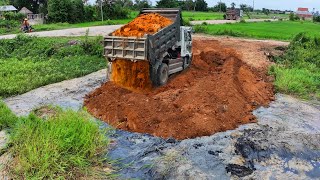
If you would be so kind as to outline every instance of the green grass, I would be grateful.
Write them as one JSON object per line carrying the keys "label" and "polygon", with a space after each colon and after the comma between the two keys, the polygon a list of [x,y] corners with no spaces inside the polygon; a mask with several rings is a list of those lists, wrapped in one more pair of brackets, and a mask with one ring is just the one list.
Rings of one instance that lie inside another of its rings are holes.
{"label": "green grass", "polygon": [[[99,42],[103,39],[101,37],[91,38],[86,38],[82,37],[76,38],[40,38],[23,36],[19,36],[15,39],[9,40],[2,40],[0,43],[0,97],[6,97],[27,92],[33,89],[49,84],[77,77],[83,76],[92,72],[102,69],[106,67],[106,62],[102,55],[102,46]],[[68,44],[72,40],[77,43],[74,45]]]}
{"label": "green grass", "polygon": [[301,33],[296,36],[291,43],[288,49],[284,55],[276,58],[277,65],[272,66],[270,69],[270,73],[276,76],[275,85],[276,89],[280,92],[295,95],[307,99],[320,99],[320,51],[319,53],[320,45],[320,35],[318,36],[309,35],[304,33]]}
{"label": "green grass", "polygon": [[64,23],[48,24],[43,24],[35,25],[33,26],[35,30],[35,31],[40,32],[38,31],[43,31],[56,30],[72,28],[78,28],[96,26],[113,25],[121,24],[125,24],[131,21],[133,19],[123,19],[119,20],[109,20],[101,21],[87,22],[75,24]]}
{"label": "green grass", "polygon": [[[289,14],[271,14],[267,15],[263,13],[258,13],[260,14],[254,13],[250,13],[251,20],[252,19],[273,19],[274,17],[284,19],[289,19]],[[247,19],[248,19],[248,17],[244,12],[244,18]]]}
{"label": "green grass", "polygon": [[199,12],[187,11],[183,11],[182,14],[183,19],[191,21],[200,20],[222,20],[223,18],[224,13],[214,12]]}
{"label": "green grass", "polygon": [[12,128],[17,121],[18,119],[5,104],[5,103],[0,100],[0,130],[2,130],[6,128]]}
{"label": "green grass", "polygon": [[207,29],[205,33],[212,35],[226,35],[238,37],[244,37],[262,39],[268,39],[283,40],[287,41],[292,40],[295,35],[301,32],[307,32],[312,35],[319,35],[320,23],[314,23],[306,21],[304,22],[280,21],[276,22],[268,22],[246,23],[227,24],[215,25],[207,25]]}
{"label": "green grass", "polygon": [[79,179],[80,177],[85,179],[89,178],[94,179],[102,177],[107,178],[112,173],[103,171],[103,166],[111,166],[105,157],[109,141],[106,135],[107,129],[103,130],[99,128],[99,124],[90,117],[86,112],[82,111],[77,112],[69,110],[62,110],[59,108],[53,108],[45,109],[52,114],[45,120],[40,118],[33,114],[26,117],[16,117],[0,100],[0,119],[1,127],[10,127],[8,151],[13,157],[12,161],[5,165],[9,168],[10,176],[14,179]]}

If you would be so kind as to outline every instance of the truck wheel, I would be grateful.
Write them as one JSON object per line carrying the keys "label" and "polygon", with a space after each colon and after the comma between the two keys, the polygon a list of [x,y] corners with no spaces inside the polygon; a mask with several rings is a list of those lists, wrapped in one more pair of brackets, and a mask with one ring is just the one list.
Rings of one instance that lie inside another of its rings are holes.
{"label": "truck wheel", "polygon": [[169,69],[167,64],[163,63],[159,66],[157,73],[158,85],[161,86],[166,84],[168,80],[169,74]]}
{"label": "truck wheel", "polygon": [[185,58],[184,56],[183,67],[184,69],[188,68],[191,64],[191,57],[187,56]]}

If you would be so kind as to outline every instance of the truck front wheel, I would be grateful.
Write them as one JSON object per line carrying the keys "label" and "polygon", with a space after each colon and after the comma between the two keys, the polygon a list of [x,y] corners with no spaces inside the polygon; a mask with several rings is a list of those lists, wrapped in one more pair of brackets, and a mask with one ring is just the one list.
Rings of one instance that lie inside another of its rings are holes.
{"label": "truck front wheel", "polygon": [[157,73],[157,75],[158,85],[161,86],[166,84],[168,80],[169,76],[169,69],[167,64],[163,63],[159,66]]}

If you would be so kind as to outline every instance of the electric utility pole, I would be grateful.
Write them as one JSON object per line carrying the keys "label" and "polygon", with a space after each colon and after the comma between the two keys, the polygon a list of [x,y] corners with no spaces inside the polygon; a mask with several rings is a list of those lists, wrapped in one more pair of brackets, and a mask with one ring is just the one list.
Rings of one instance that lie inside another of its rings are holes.
{"label": "electric utility pole", "polygon": [[102,21],[104,21],[103,13],[103,9],[102,2],[104,0],[100,0],[100,4],[101,16]]}
{"label": "electric utility pole", "polygon": [[255,1],[253,0],[253,10],[254,12],[255,5]]}

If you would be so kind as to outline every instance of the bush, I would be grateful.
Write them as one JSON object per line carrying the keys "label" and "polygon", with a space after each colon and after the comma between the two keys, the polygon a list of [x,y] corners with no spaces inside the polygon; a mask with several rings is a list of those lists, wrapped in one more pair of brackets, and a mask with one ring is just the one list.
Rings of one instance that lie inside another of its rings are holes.
{"label": "bush", "polygon": [[205,26],[209,24],[207,22],[203,22],[203,23],[201,24]]}
{"label": "bush", "polygon": [[11,152],[14,158],[9,167],[14,178],[19,179],[74,179],[94,176],[97,170],[95,167],[101,166],[103,160],[106,153],[107,146],[109,142],[105,136],[106,132],[99,129],[99,125],[91,119],[89,115],[84,112],[75,112],[70,110],[64,111],[58,108],[53,108],[49,111],[55,113],[44,120],[32,114],[27,117],[20,118],[12,130],[10,138]]}
{"label": "bush", "polygon": [[192,25],[189,20],[185,19],[183,19],[183,26],[192,26]]}
{"label": "bush", "polygon": [[320,22],[320,15],[316,16],[313,16],[313,22]]}
{"label": "bush", "polygon": [[7,20],[13,20],[22,22],[22,20],[26,17],[25,15],[20,13],[7,12],[3,14],[3,15],[6,21]]}
{"label": "bush", "polygon": [[204,33],[208,31],[208,27],[203,25],[195,25],[193,28],[196,33]]}
{"label": "bush", "polygon": [[223,35],[237,37],[245,37],[248,35],[240,32],[239,32],[231,30],[223,29],[225,30],[219,30],[213,33],[215,35]]}
{"label": "bush", "polygon": [[271,69],[271,73],[276,76],[275,86],[279,91],[292,94],[297,95],[304,98],[311,97],[320,98],[320,50],[320,36],[312,36],[305,33],[300,33],[293,39],[284,55],[275,59],[278,64],[277,66]]}

